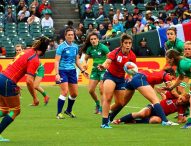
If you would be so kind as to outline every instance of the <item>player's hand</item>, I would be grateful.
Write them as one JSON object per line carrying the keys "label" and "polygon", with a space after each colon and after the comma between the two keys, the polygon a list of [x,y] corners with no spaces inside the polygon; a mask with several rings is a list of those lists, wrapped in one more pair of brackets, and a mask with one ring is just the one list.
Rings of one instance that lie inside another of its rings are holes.
{"label": "player's hand", "polygon": [[87,70],[88,69],[88,65],[86,64],[84,64],[83,67],[84,70]]}
{"label": "player's hand", "polygon": [[85,78],[89,79],[89,74],[85,71],[84,70],[83,74]]}
{"label": "player's hand", "polygon": [[55,78],[56,82],[61,82],[60,75],[58,74],[56,74]]}
{"label": "player's hand", "polygon": [[101,64],[100,63],[97,67],[100,71],[104,70],[106,68]]}
{"label": "player's hand", "polygon": [[174,89],[171,87],[163,87],[160,89],[165,90],[167,90],[170,91]]}

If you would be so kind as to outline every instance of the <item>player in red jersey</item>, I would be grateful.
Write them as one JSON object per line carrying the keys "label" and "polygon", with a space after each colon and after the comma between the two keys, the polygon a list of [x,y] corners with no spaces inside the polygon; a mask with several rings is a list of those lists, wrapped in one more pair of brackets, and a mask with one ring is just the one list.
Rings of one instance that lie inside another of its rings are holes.
{"label": "player in red jersey", "polygon": [[[3,118],[0,124],[0,134],[6,129],[8,125],[10,125],[13,121],[20,113],[20,97],[19,91],[20,93],[20,89],[17,85],[17,83],[26,73],[26,83],[29,91],[33,98],[33,100],[34,104],[38,105],[39,103],[34,87],[34,76],[37,69],[40,63],[39,60],[39,56],[43,55],[45,52],[47,48],[49,41],[49,39],[45,37],[41,37],[34,41],[32,48],[24,51],[17,55],[15,58],[1,74],[0,72],[0,117],[4,117]],[[9,141],[8,139],[4,139],[1,135],[0,140],[1,141]]]}
{"label": "player in red jersey", "polygon": [[[138,73],[144,74],[146,77],[146,79],[149,85],[151,85],[154,89],[154,85],[164,83],[162,82],[172,81],[170,80],[174,79],[175,73],[173,69],[169,69],[165,71],[161,70],[162,71],[153,71],[151,72],[147,70],[142,70]],[[120,97],[121,101],[119,102],[116,101],[115,103],[111,105],[110,110],[111,110],[110,115],[110,121],[114,121],[113,120],[115,117],[129,101],[133,95],[132,93],[131,95]]]}
{"label": "player in red jersey", "polygon": [[109,117],[108,119],[109,114],[110,106],[113,95],[114,95],[116,103],[117,102],[118,102],[120,98],[118,97],[123,97],[125,90],[122,90],[123,83],[125,82],[125,73],[123,69],[124,64],[129,61],[136,63],[136,57],[134,53],[133,53],[131,49],[132,47],[132,37],[126,34],[123,34],[121,37],[121,46],[118,48],[117,48],[108,54],[108,58],[103,64],[99,65],[98,64],[98,69],[102,70],[107,69],[106,73],[104,75],[103,82],[104,80],[103,89],[103,104],[102,119],[102,123],[101,128],[111,128],[108,123],[109,121]]}
{"label": "player in red jersey", "polygon": [[[178,112],[178,123],[185,123],[186,121],[186,117],[183,116],[187,107],[188,107],[189,101],[189,96],[187,95],[182,96],[180,95],[175,91],[174,90],[170,91],[164,91],[164,89],[162,94],[160,89],[160,94],[161,94],[163,99],[160,102],[160,104],[166,116],[167,116],[176,112]],[[148,106],[142,109],[138,112],[131,113],[119,119],[114,120],[112,123],[117,124],[124,122],[125,123],[161,123],[161,118],[157,116],[157,115],[154,110],[153,105],[149,104]],[[171,83],[169,82],[165,84],[168,86],[170,86]]]}

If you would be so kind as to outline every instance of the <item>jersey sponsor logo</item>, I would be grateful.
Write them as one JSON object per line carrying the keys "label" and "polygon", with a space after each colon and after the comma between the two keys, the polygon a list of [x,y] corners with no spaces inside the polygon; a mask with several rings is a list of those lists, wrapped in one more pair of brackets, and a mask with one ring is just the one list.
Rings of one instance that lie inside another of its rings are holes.
{"label": "jersey sponsor logo", "polygon": [[65,52],[68,54],[71,52],[68,50]]}
{"label": "jersey sponsor logo", "polygon": [[117,62],[120,62],[121,64],[122,60],[122,56],[118,56],[117,58]]}
{"label": "jersey sponsor logo", "polygon": [[168,105],[173,104],[173,101],[171,100],[166,100],[166,104]]}

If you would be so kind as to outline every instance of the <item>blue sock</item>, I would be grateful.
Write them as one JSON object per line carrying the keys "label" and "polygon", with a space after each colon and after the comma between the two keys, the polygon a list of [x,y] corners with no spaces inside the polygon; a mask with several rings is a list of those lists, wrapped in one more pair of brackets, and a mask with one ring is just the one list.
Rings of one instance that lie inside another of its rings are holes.
{"label": "blue sock", "polygon": [[157,104],[154,104],[154,110],[157,116],[158,116],[163,120],[161,121],[167,122],[168,121],[164,112],[160,104],[159,103],[155,103]]}
{"label": "blue sock", "polygon": [[135,120],[137,124],[138,123],[149,123],[150,118],[145,118],[143,119],[139,119]]}
{"label": "blue sock", "polygon": [[73,98],[70,96],[69,95],[68,102],[68,106],[66,111],[70,113],[72,110],[73,105],[75,101],[75,98]]}
{"label": "blue sock", "polygon": [[109,115],[110,121],[114,121],[113,120],[118,113],[122,110],[123,106],[118,107],[116,110],[115,110],[110,113]]}
{"label": "blue sock", "polygon": [[129,114],[121,118],[120,119],[121,122],[130,122],[135,119],[132,117],[132,113]]}
{"label": "blue sock", "polygon": [[107,126],[108,122],[108,118],[102,118],[102,125],[106,124]]}
{"label": "blue sock", "polygon": [[7,126],[13,122],[13,119],[8,115],[6,115],[2,120],[0,124],[0,134],[5,130]]}
{"label": "blue sock", "polygon": [[57,114],[61,113],[65,102],[65,100],[59,99],[58,98],[57,107]]}

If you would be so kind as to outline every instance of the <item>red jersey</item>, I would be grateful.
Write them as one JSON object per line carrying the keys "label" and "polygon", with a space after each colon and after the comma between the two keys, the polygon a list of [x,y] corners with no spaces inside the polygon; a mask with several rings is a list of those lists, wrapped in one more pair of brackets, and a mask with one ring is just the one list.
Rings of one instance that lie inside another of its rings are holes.
{"label": "red jersey", "polygon": [[125,74],[125,72],[123,68],[125,63],[129,61],[136,63],[136,55],[132,52],[134,51],[130,50],[128,55],[124,55],[121,50],[121,48],[116,48],[116,49],[109,53],[108,55],[108,59],[111,59],[112,61],[108,69],[107,70],[113,75],[120,78],[124,78]]}
{"label": "red jersey", "polygon": [[164,94],[166,95],[166,99],[160,101],[160,104],[162,107],[166,116],[168,116],[170,114],[177,112],[180,114],[184,114],[185,110],[185,107],[181,105],[176,106],[178,105],[176,105],[177,100],[178,99],[174,97],[170,92],[171,91],[168,91]]}
{"label": "red jersey", "polygon": [[152,73],[147,70],[141,70],[140,73],[144,74],[146,76],[148,84],[149,83],[153,88],[155,86],[153,85],[164,83],[162,82],[170,81],[170,79],[171,79],[169,74],[162,70],[157,72],[152,72]]}
{"label": "red jersey", "polygon": [[34,76],[36,71],[40,64],[39,58],[35,51],[33,49],[29,49],[22,52],[18,55],[17,55],[13,61],[3,72],[3,74],[14,82],[17,83],[25,74],[29,74]]}

